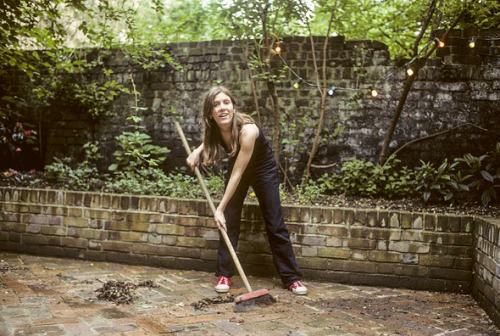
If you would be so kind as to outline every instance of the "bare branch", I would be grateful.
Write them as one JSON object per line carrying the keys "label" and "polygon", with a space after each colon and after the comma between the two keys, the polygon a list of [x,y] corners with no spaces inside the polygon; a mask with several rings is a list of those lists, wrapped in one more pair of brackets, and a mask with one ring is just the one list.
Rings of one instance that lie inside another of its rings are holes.
{"label": "bare branch", "polygon": [[429,8],[427,16],[417,37],[414,44],[413,51],[413,57],[416,57],[418,54],[418,47],[423,36],[434,14],[436,7],[437,0],[432,0],[432,2]]}
{"label": "bare branch", "polygon": [[319,165],[311,164],[312,169],[313,168],[322,169],[327,169],[332,168],[338,165],[337,163],[330,163],[332,164],[324,165]]}
{"label": "bare branch", "polygon": [[401,151],[408,146],[413,144],[419,142],[433,138],[437,137],[444,134],[449,133],[455,130],[466,126],[470,126],[478,129],[485,132],[489,132],[489,130],[472,123],[466,123],[461,125],[453,127],[447,130],[443,131],[430,135],[415,139],[408,142],[403,145],[391,154],[392,156],[396,156],[397,153]]}

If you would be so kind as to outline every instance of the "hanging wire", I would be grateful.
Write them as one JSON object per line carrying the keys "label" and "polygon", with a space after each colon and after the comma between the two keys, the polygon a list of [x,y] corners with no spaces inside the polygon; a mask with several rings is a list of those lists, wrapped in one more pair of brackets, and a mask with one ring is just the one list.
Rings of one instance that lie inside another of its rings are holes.
{"label": "hanging wire", "polygon": [[[415,56],[403,65],[390,71],[387,75],[382,78],[380,78],[368,89],[374,97],[378,96],[378,92],[376,89],[382,81],[386,81],[396,73],[403,69],[407,69],[409,77],[410,76],[414,75],[414,71],[411,67],[411,64],[414,63],[430,44],[437,43],[439,47],[444,47],[445,43],[440,39],[436,37],[436,38],[429,40],[420,50],[416,56]],[[293,85],[297,90],[301,84],[303,84],[312,87],[319,87],[315,84],[307,81],[296,72],[293,69],[282,56],[281,49],[280,46],[280,51],[276,53],[284,64],[296,78],[297,80]],[[366,91],[367,89],[357,88],[359,89],[331,85],[327,86],[320,85],[319,88],[329,90],[329,95],[333,96],[336,90],[351,91]],[[500,40],[500,38],[486,38],[475,36],[466,38],[462,37],[448,36],[448,38],[455,38],[471,40],[469,47],[474,49],[476,41],[481,40],[493,41]]]}

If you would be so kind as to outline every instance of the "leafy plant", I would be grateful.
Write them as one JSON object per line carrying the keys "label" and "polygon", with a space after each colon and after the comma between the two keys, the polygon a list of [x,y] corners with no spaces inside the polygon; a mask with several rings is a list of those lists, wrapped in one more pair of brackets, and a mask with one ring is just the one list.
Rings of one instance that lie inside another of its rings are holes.
{"label": "leafy plant", "polygon": [[343,194],[351,196],[378,197],[394,198],[399,197],[410,197],[414,195],[415,181],[414,182],[415,172],[405,166],[401,166],[399,160],[392,156],[384,165],[376,165],[370,162],[365,162],[356,158],[352,158],[343,164],[339,173],[325,174],[316,181],[323,186],[326,192],[336,194]]}
{"label": "leafy plant", "polygon": [[196,179],[192,176],[180,173],[175,173],[165,174],[161,169],[150,167],[134,173],[130,171],[119,171],[114,176],[106,185],[106,191],[112,192],[138,194],[153,195],[157,195],[180,198],[199,198],[203,196],[202,191]]}
{"label": "leafy plant", "polygon": [[[500,143],[497,143],[495,150],[491,151],[486,154],[477,157],[470,154],[466,154],[461,158],[456,158],[454,162],[460,163],[463,170],[467,175],[462,178],[461,184],[457,184],[462,190],[469,191],[469,190],[479,195],[482,203],[484,206],[488,206],[492,201],[497,200],[497,192],[500,188]],[[470,181],[467,185],[464,183]]]}
{"label": "leafy plant", "polygon": [[0,155],[5,161],[0,166],[4,166],[7,162],[9,164],[9,168],[21,169],[26,166],[27,162],[23,162],[23,154],[28,150],[32,150],[36,149],[37,137],[37,132],[31,128],[26,128],[26,124],[22,123],[23,122],[13,120],[8,114],[2,115],[2,110],[0,110]]}
{"label": "leafy plant", "polygon": [[74,163],[70,157],[61,158],[54,158],[55,162],[46,166],[45,171],[48,182],[60,188],[79,191],[100,190],[108,179],[107,175],[100,174],[95,166],[85,162],[83,163]]}
{"label": "leafy plant", "polygon": [[102,86],[97,83],[91,83],[84,85],[74,84],[73,88],[74,94],[73,96],[86,113],[90,115],[93,120],[103,116],[106,117],[116,116],[116,112],[109,110],[109,105],[118,95],[120,91],[126,92],[127,91],[122,84],[117,83],[115,80],[107,80]]}
{"label": "leafy plant", "polygon": [[140,131],[145,127],[140,125],[142,118],[135,116],[127,117],[127,120],[131,120],[133,131],[125,131],[120,135],[116,137],[117,142],[120,148],[114,152],[114,156],[117,162],[110,165],[108,169],[113,172],[120,171],[135,172],[139,172],[150,167],[156,167],[167,158],[165,155],[171,151],[168,148],[155,145],[149,135]]}
{"label": "leafy plant", "polygon": [[323,196],[326,188],[323,183],[318,183],[311,179],[307,183],[303,183],[297,186],[295,190],[296,195],[299,203],[304,204],[313,204],[323,199]]}
{"label": "leafy plant", "polygon": [[356,158],[352,158],[343,164],[341,169],[342,175],[340,182],[340,187],[346,195],[357,195],[371,197],[375,196],[377,193],[377,185],[371,177],[373,173],[374,164],[370,162],[365,162]]}
{"label": "leafy plant", "polygon": [[418,168],[416,176],[416,190],[420,192],[424,201],[427,202],[434,199],[435,200],[441,197],[446,201],[449,201],[454,198],[454,190],[452,181],[452,177],[455,172],[455,168],[458,163],[456,162],[451,164],[450,165],[446,158],[437,169],[432,163],[421,161],[422,166]]}

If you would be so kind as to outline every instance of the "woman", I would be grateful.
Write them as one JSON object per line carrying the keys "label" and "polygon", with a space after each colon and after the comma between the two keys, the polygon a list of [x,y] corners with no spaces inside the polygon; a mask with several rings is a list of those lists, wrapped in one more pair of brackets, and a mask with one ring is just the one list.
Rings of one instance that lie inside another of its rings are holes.
{"label": "woman", "polygon": [[[230,156],[225,192],[214,216],[215,221],[219,229],[226,230],[234,248],[236,249],[240,231],[241,214],[243,203],[250,185],[252,186],[257,197],[264,218],[266,230],[273,255],[273,260],[284,286],[296,294],[302,295],[307,293],[307,288],[300,282],[301,272],[296,262],[288,231],[284,221],[279,196],[279,180],[278,169],[269,143],[252,118],[247,115],[236,112],[234,97],[226,88],[219,86],[209,90],[204,99],[202,110],[202,117],[204,125],[204,137],[203,142],[187,159],[187,163],[192,169],[200,164],[200,158],[203,153],[203,164],[212,166],[220,157],[221,146]],[[231,284],[229,279],[234,273],[234,265],[226,245],[221,236],[218,252],[218,258],[216,276],[218,276],[215,288],[218,293],[228,292]]]}

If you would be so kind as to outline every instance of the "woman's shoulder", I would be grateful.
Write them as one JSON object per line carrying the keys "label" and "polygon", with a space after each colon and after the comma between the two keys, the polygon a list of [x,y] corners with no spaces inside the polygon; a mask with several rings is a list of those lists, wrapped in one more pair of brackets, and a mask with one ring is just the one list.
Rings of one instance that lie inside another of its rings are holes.
{"label": "woman's shoulder", "polygon": [[240,132],[240,139],[242,140],[246,139],[251,140],[255,140],[259,135],[259,131],[260,133],[258,126],[254,123],[250,123],[242,125]]}

